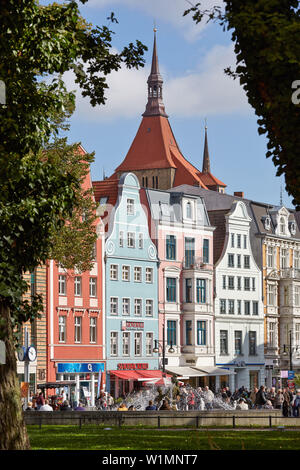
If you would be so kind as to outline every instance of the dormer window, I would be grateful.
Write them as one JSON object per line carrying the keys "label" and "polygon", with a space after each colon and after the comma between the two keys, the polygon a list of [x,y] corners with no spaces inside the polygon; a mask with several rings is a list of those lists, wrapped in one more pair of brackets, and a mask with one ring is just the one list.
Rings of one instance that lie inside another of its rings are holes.
{"label": "dormer window", "polygon": [[291,222],[290,225],[290,231],[293,236],[296,234],[296,226],[295,222]]}
{"label": "dormer window", "polygon": [[280,227],[280,234],[285,235],[286,233],[286,222],[284,217],[280,217],[279,225]]}
{"label": "dormer window", "polygon": [[191,219],[192,219],[192,206],[190,202],[187,202],[186,207],[186,218]]}
{"label": "dormer window", "polygon": [[264,226],[266,230],[270,230],[271,226],[271,220],[269,216],[268,215],[265,219],[264,224]]}

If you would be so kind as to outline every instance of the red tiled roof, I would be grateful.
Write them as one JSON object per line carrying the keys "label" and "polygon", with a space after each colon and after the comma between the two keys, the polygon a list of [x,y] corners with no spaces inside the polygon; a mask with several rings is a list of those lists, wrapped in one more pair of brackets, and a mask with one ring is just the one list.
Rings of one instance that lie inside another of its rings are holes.
{"label": "red tiled roof", "polygon": [[209,172],[205,173],[201,173],[201,179],[203,183],[207,186],[214,186],[218,185],[219,186],[226,187],[226,184],[221,181],[215,177]]}

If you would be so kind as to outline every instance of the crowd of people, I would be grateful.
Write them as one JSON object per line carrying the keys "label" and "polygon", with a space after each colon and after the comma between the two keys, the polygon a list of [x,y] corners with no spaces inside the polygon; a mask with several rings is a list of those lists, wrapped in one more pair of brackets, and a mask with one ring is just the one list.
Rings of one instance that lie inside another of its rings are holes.
{"label": "crowd of people", "polygon": [[[160,388],[154,399],[149,400],[142,408],[139,399],[142,392],[136,392],[130,396],[123,395],[115,400],[110,393],[101,392],[96,401],[96,409],[101,410],[110,411],[114,410],[123,411],[135,411],[143,409],[148,411],[163,410],[185,411],[192,410],[209,410],[220,407],[239,410],[264,409],[280,409],[284,417],[300,417],[300,389],[292,391],[288,388],[276,389],[275,387],[269,388],[263,386],[249,390],[244,387],[237,389],[232,393],[228,387],[224,387],[215,394],[208,386],[193,388],[187,384],[181,387],[174,387],[172,396],[161,394]],[[88,409],[83,402],[75,402],[74,397],[69,401],[64,395],[45,398],[43,392],[33,395],[24,411],[72,411],[83,411]]]}

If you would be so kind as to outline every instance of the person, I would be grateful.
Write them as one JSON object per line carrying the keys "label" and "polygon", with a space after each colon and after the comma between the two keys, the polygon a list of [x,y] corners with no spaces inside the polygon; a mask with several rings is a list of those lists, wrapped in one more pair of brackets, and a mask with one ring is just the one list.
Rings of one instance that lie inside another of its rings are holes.
{"label": "person", "polygon": [[284,402],[284,397],[281,389],[278,389],[278,390],[275,396],[274,401],[274,408],[276,409],[280,409],[282,408],[283,400]]}
{"label": "person", "polygon": [[250,392],[250,396],[249,397],[252,403],[252,407],[256,407],[256,396],[258,392],[258,388],[257,387],[253,387],[255,388]]}
{"label": "person", "polygon": [[32,405],[32,402],[30,401],[29,400],[26,408],[25,411],[35,411]]}
{"label": "person", "polygon": [[77,405],[74,409],[74,411],[84,411],[86,410],[84,406],[83,408],[83,404],[80,402],[79,401],[78,406]]}
{"label": "person", "polygon": [[203,391],[203,396],[205,403],[207,409],[212,409],[213,407],[212,403],[214,398],[214,393],[210,390],[208,386],[205,386],[204,393]]}
{"label": "person", "polygon": [[159,410],[171,410],[171,408],[169,404],[168,400],[164,399],[162,404]]}
{"label": "person", "polygon": [[67,400],[65,400],[60,407],[60,411],[71,411],[72,409],[69,404],[69,401]]}
{"label": "person", "polygon": [[268,409],[273,409],[273,406],[271,400],[267,400],[265,405],[263,405],[263,408]]}
{"label": "person", "polygon": [[42,392],[40,392],[36,400],[36,407],[38,411],[45,403],[45,400]]}
{"label": "person", "polygon": [[240,398],[237,403],[236,408],[238,410],[247,410],[249,409],[248,405],[244,399],[242,398]]}
{"label": "person", "polygon": [[114,404],[114,399],[109,392],[107,395],[107,410],[111,410]]}
{"label": "person", "polygon": [[293,406],[293,416],[295,417],[299,417],[300,413],[299,414],[300,406],[300,389],[297,389],[295,399],[294,397]]}
{"label": "person", "polygon": [[128,408],[127,408],[125,403],[121,403],[118,409],[118,411],[128,411]]}
{"label": "person", "polygon": [[283,391],[283,395],[282,412],[284,417],[288,417],[291,416],[291,401],[289,392],[287,388],[284,388]]}
{"label": "person", "polygon": [[188,409],[190,410],[194,410],[195,406],[195,396],[193,392],[191,390],[188,395]]}
{"label": "person", "polygon": [[128,411],[137,411],[135,407],[132,405],[128,408]]}
{"label": "person", "polygon": [[256,395],[255,406],[259,409],[260,409],[266,404],[267,400],[265,393],[265,387],[262,385],[261,385]]}
{"label": "person", "polygon": [[39,409],[39,411],[53,411],[53,409],[49,404],[49,400],[46,399],[44,403],[44,405],[42,405]]}
{"label": "person", "polygon": [[153,411],[157,410],[157,406],[152,403],[154,402],[150,400],[148,405],[145,409],[145,410],[152,411]]}

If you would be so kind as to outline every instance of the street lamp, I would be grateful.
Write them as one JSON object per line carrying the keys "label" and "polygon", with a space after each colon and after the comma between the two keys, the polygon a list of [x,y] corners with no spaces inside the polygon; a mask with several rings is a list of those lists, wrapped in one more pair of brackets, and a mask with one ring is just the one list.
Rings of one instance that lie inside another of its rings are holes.
{"label": "street lamp", "polygon": [[[159,351],[159,347],[163,348],[162,349],[162,362],[163,360],[162,371],[163,375],[165,375],[165,352],[166,348],[165,333],[165,326],[163,322],[163,336],[162,341],[156,340],[155,341],[155,347],[153,348],[153,352],[156,353],[160,352]],[[173,347],[172,340],[170,343],[170,347],[168,350],[169,353],[174,353],[175,351]]]}
{"label": "street lamp", "polygon": [[289,333],[289,343],[288,345],[284,344],[283,347],[283,355],[285,355],[286,356],[289,352],[289,357],[290,369],[288,370],[292,371],[293,369],[293,361],[292,359],[294,351],[295,353],[298,349],[298,346],[294,347],[292,347],[292,330],[290,330]]}

